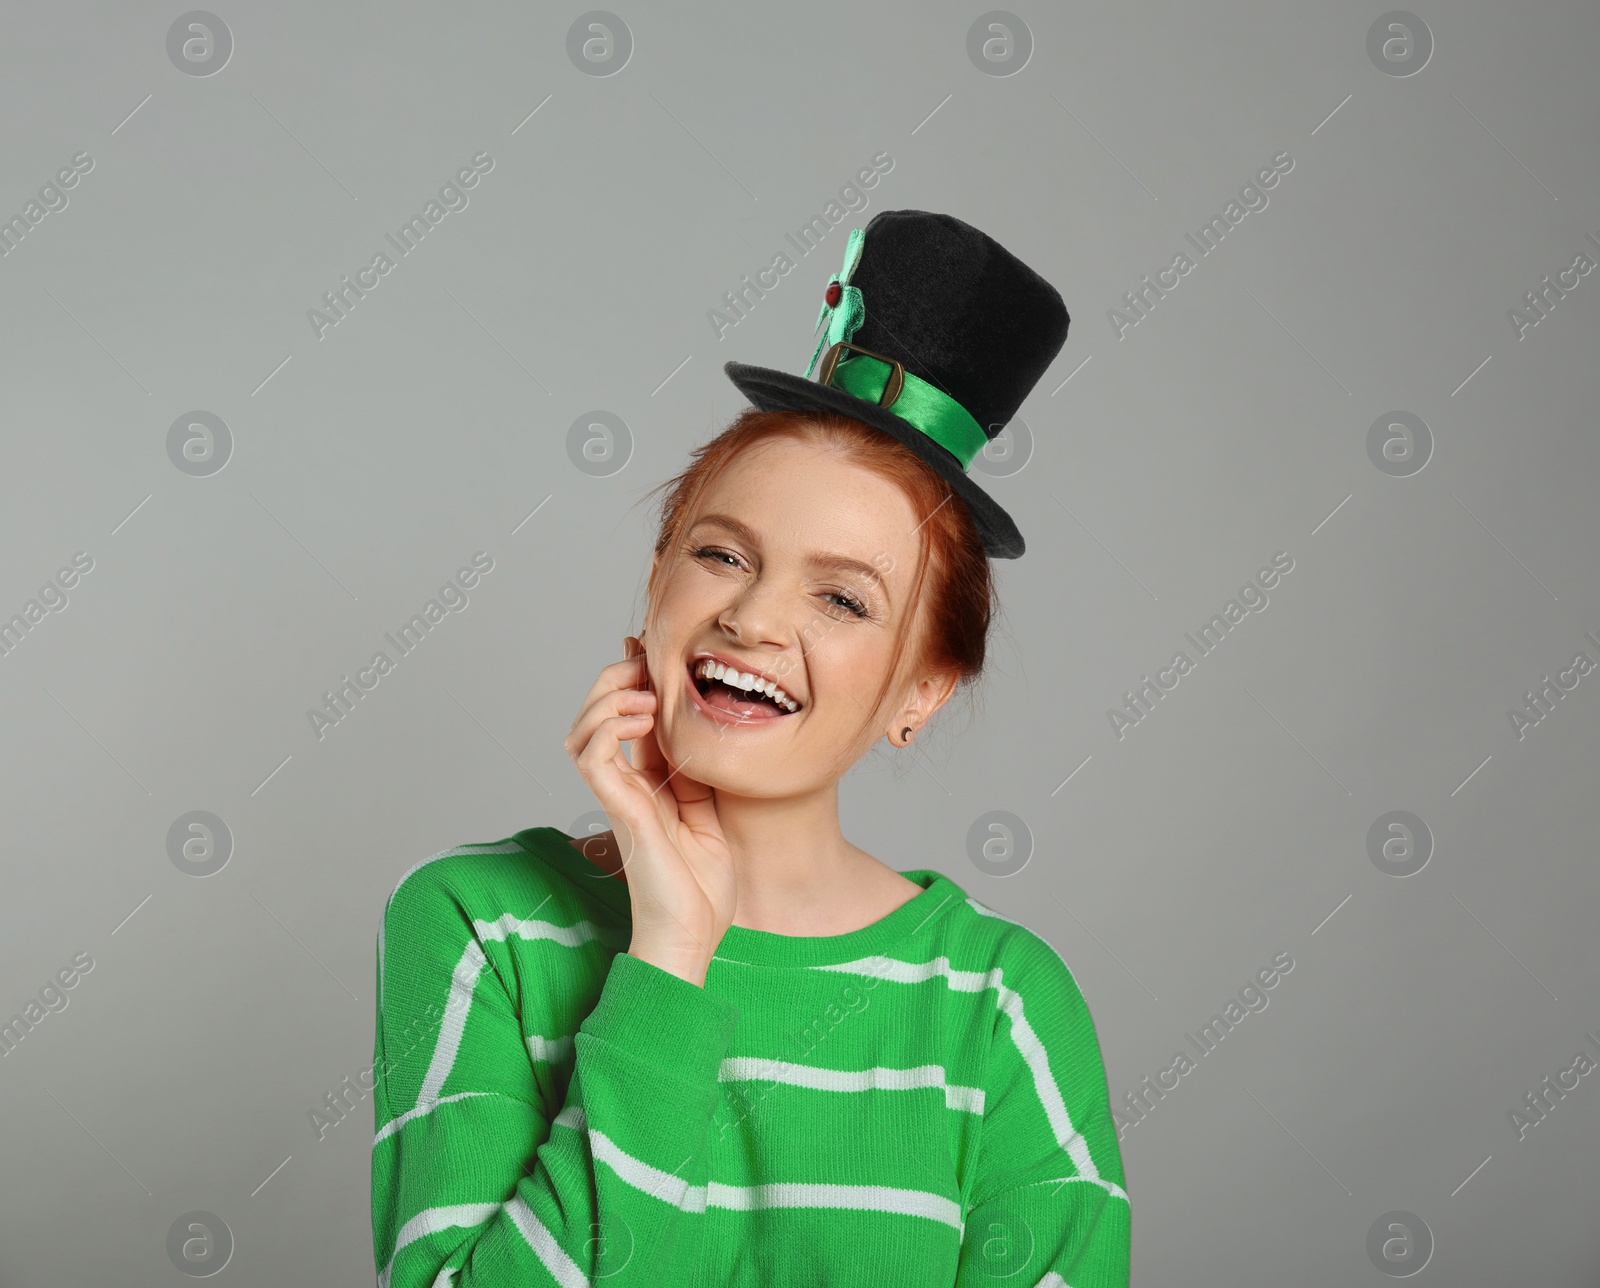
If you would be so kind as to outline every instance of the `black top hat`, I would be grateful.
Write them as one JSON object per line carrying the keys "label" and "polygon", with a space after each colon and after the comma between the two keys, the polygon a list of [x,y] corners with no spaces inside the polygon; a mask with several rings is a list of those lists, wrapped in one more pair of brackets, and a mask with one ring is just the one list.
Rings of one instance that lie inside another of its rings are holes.
{"label": "black top hat", "polygon": [[818,325],[828,324],[805,376],[729,361],[723,369],[757,408],[832,411],[877,427],[912,449],[949,483],[969,508],[990,558],[1018,558],[1026,546],[1012,519],[966,472],[974,458],[1003,429],[1060,350],[1067,333],[1070,317],[1057,290],[986,234],[953,216],[914,210],[880,211],[865,228],[851,230],[843,269],[830,279]]}

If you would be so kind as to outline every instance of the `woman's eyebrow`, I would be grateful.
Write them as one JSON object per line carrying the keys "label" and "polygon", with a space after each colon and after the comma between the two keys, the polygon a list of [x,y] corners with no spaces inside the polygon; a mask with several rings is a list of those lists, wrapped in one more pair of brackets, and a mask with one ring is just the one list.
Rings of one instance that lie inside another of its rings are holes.
{"label": "woman's eyebrow", "polygon": [[[812,551],[807,553],[804,560],[809,566],[854,571],[874,582],[887,597],[889,593],[887,585],[878,569],[869,563],[842,554]],[[761,542],[758,534],[745,523],[732,516],[714,513],[700,516],[693,526],[698,527],[704,524],[713,524],[725,528],[749,544],[759,548]]]}

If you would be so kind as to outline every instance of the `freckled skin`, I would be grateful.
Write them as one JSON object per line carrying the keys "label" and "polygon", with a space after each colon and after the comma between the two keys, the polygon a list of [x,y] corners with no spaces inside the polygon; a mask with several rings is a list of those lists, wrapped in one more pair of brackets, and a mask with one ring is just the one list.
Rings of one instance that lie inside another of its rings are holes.
{"label": "freckled skin", "polygon": [[[887,671],[918,558],[916,522],[910,503],[897,486],[825,449],[781,438],[753,449],[734,462],[703,498],[699,515],[729,514],[756,531],[758,544],[711,521],[693,526],[679,550],[666,551],[667,575],[647,626],[648,666],[659,703],[654,734],[668,762],[720,791],[743,797],[794,797],[834,791],[838,778],[890,729],[923,724],[954,687],[930,677],[914,684],[904,673],[872,724],[862,730]],[[688,689],[687,659],[700,649],[711,649],[760,666],[804,704],[799,712],[754,729],[721,727],[696,710]],[[807,566],[810,551],[848,555],[880,569],[884,587],[857,571]],[[846,606],[853,599],[869,615],[860,618]]]}

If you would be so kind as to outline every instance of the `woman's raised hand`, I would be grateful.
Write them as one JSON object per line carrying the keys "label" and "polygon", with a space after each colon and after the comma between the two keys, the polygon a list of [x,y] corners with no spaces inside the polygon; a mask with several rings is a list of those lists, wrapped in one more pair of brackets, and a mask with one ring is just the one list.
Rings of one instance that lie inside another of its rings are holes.
{"label": "woman's raised hand", "polygon": [[[711,957],[733,919],[738,895],[731,856],[718,822],[712,789],[667,762],[655,737],[655,717],[659,707],[640,640],[625,638],[625,660],[602,668],[563,744],[608,816],[627,875],[633,919],[630,953],[702,987]],[[633,743],[633,762],[621,748],[624,740]]]}

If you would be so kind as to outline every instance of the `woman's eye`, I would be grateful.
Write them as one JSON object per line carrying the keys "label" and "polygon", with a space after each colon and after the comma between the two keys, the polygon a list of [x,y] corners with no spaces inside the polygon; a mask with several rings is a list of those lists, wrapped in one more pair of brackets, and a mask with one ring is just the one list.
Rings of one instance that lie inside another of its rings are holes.
{"label": "woman's eye", "polygon": [[858,617],[865,617],[867,612],[864,606],[852,596],[844,592],[827,592],[827,597],[841,601],[841,607],[845,608]]}
{"label": "woman's eye", "polygon": [[[860,618],[869,617],[869,611],[859,599],[847,592],[837,591],[824,592],[824,599],[837,602],[837,606]],[[693,551],[693,558],[718,562],[724,567],[739,567],[738,557],[726,550],[715,547],[701,547]]]}

